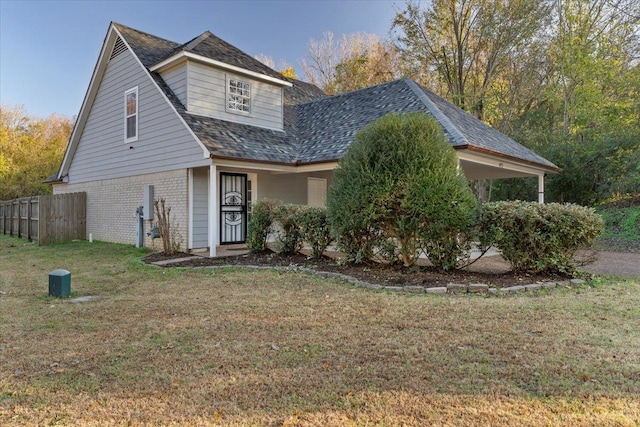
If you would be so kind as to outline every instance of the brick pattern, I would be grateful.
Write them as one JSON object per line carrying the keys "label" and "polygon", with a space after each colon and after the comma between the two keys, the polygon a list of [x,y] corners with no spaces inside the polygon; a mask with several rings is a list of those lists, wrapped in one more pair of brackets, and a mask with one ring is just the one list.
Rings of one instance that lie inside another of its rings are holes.
{"label": "brick pattern", "polygon": [[[136,223],[135,212],[137,207],[143,204],[143,186],[148,185],[154,185],[154,199],[165,198],[167,207],[171,208],[172,227],[177,231],[182,251],[187,249],[188,235],[188,173],[186,169],[165,172],[102,180],[73,184],[55,184],[53,188],[54,194],[70,193],[83,191],[87,193],[87,237],[91,234],[94,240],[131,244],[135,244],[136,238]],[[150,221],[145,221],[145,245],[158,249],[162,249],[160,238],[155,240],[155,245],[150,237],[146,236],[146,232],[150,230]]]}

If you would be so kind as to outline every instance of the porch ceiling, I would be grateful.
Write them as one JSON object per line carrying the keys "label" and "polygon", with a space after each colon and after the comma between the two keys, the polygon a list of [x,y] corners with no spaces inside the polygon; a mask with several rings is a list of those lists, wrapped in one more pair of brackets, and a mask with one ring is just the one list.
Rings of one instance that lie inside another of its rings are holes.
{"label": "porch ceiling", "polygon": [[[457,149],[456,153],[466,177],[471,180],[476,179],[494,179],[535,176],[539,176],[549,173],[557,173],[558,171],[511,159],[507,159],[489,154],[465,149]],[[296,165],[279,164],[275,163],[242,161],[230,159],[214,159],[214,163],[219,167],[230,168],[243,172],[249,172],[259,170],[269,171],[274,174],[292,174],[335,170],[338,165],[337,161],[323,163]]]}
{"label": "porch ceiling", "polygon": [[460,164],[467,178],[471,180],[478,179],[492,179],[539,176],[549,173],[557,173],[557,170],[551,170],[534,165],[510,159],[503,158],[484,153],[480,153],[467,150],[456,150],[456,154],[460,160]]}
{"label": "porch ceiling", "polygon": [[466,177],[471,180],[480,179],[497,179],[504,178],[525,177],[536,176],[537,174],[508,169],[504,167],[476,163],[464,160],[461,160],[460,163]]}

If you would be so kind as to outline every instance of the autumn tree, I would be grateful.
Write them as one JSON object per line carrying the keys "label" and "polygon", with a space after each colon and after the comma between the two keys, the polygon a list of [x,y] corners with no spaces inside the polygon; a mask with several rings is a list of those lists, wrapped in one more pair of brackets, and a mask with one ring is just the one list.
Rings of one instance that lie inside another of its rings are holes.
{"label": "autumn tree", "polygon": [[23,107],[12,107],[0,106],[0,200],[6,200],[26,196],[50,193],[51,189],[50,185],[43,183],[45,179],[55,173],[59,167],[72,129],[72,123],[68,118],[54,114],[45,119],[37,118],[28,116]]}
{"label": "autumn tree", "polygon": [[259,61],[271,68],[275,70],[285,77],[293,79],[299,79],[295,71],[295,68],[282,59],[277,66],[273,58],[270,56],[263,54],[259,54],[253,58]]}
{"label": "autumn tree", "polygon": [[554,3],[550,36],[546,51],[544,84],[537,89],[538,95],[532,109],[523,113],[513,121],[515,134],[522,142],[538,151],[563,168],[563,173],[549,178],[547,189],[551,200],[589,204],[618,195],[640,196],[640,171],[637,166],[640,149],[640,122],[637,108],[640,97],[640,69],[638,65],[640,52],[640,3],[627,0],[562,0]]}
{"label": "autumn tree", "polygon": [[479,118],[484,119],[486,96],[496,75],[507,69],[512,55],[526,48],[536,36],[548,14],[549,4],[536,0],[435,0],[423,9],[419,3],[408,2],[404,11],[397,14],[393,22],[393,28],[398,31],[397,44],[404,61],[423,71],[422,75],[436,73],[442,86],[438,92],[443,93],[458,106]]}
{"label": "autumn tree", "polygon": [[329,94],[338,94],[363,88],[390,81],[398,78],[403,74],[397,49],[392,43],[380,40],[375,34],[359,33],[344,35],[337,40],[331,32],[326,32],[322,40],[310,39],[307,57],[300,61],[307,80],[311,83],[316,85]]}
{"label": "autumn tree", "polygon": [[[638,104],[640,96],[640,2],[633,0],[435,0],[427,6],[409,1],[403,11],[397,14],[392,24],[405,69],[412,69],[418,80],[462,108],[548,158],[563,169],[563,173],[547,177],[547,199],[551,201],[593,203],[615,194],[637,194],[640,187],[637,154],[640,150]],[[499,197],[535,198],[536,183],[519,180],[498,181],[489,193]]]}

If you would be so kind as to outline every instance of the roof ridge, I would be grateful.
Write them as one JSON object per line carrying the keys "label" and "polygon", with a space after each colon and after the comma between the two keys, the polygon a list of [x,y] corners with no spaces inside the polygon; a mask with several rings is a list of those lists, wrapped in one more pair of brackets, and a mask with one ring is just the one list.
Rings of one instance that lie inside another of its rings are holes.
{"label": "roof ridge", "polygon": [[424,91],[427,90],[411,79],[407,78],[403,78],[402,80],[415,94],[418,98],[427,108],[427,109],[440,124],[444,128],[448,131],[456,143],[462,145],[471,145],[467,139],[453,123],[427,95]]}
{"label": "roof ridge", "polygon": [[207,33],[212,34],[208,30],[184,43],[179,44],[165,55],[164,55],[160,61],[164,60],[173,56],[178,52],[186,50],[191,50],[199,44],[208,37]]}
{"label": "roof ridge", "polygon": [[114,21],[111,21],[112,26],[113,25],[117,28],[121,28],[136,32],[143,35],[151,37],[155,39],[161,40],[167,42],[179,45],[179,43],[175,41],[171,40],[149,33],[128,26]]}
{"label": "roof ridge", "polygon": [[[324,101],[328,99],[334,99],[370,90],[374,88],[380,87],[386,85],[394,84],[400,82],[405,79],[401,78],[402,79],[398,79],[382,83],[351,91],[333,95],[328,95],[324,98],[316,99],[303,104],[299,104],[299,106],[307,105],[315,102]],[[312,83],[301,81],[304,83],[319,87]]]}
{"label": "roof ridge", "polygon": [[281,73],[258,60],[233,44],[232,44],[224,39],[209,31],[205,32],[209,34],[207,38],[211,38],[217,42],[230,48],[238,52],[243,56],[247,58],[256,65],[267,68],[278,76],[282,77]]}
{"label": "roof ridge", "polygon": [[184,44],[179,47],[179,49],[186,50],[191,50],[201,43],[207,38],[213,35],[209,30],[207,30],[203,32],[203,33]]}

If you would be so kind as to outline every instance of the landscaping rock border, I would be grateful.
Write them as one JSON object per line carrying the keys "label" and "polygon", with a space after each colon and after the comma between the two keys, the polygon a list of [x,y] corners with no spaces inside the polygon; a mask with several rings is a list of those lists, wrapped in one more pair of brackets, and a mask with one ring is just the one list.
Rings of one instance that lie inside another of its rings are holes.
{"label": "landscaping rock border", "polygon": [[[524,285],[514,285],[510,287],[506,287],[496,288],[484,283],[466,284],[449,283],[446,287],[398,286],[387,286],[369,283],[343,273],[320,271],[296,265],[285,266],[237,265],[230,264],[228,265],[193,267],[199,269],[243,269],[266,270],[295,271],[325,278],[333,278],[345,281],[355,286],[375,290],[383,290],[393,292],[439,294],[473,294],[489,296],[494,296],[524,292],[535,292],[545,289],[553,289],[559,287],[565,287],[578,286],[584,284],[585,280],[575,278],[570,280],[560,281],[539,282],[534,284]],[[157,262],[152,264],[161,267],[168,263]]]}

